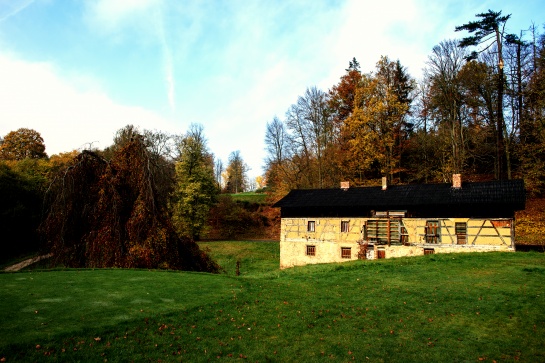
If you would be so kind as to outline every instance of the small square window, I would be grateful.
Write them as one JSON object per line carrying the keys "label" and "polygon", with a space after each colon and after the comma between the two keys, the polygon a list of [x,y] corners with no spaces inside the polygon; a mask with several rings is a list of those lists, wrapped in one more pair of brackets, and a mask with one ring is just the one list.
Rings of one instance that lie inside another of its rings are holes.
{"label": "small square window", "polygon": [[341,247],[341,257],[344,259],[350,259],[351,257],[351,248],[349,247]]}
{"label": "small square window", "polygon": [[312,245],[307,245],[306,248],[306,255],[309,256],[315,256],[316,254],[316,246]]}
{"label": "small square window", "polygon": [[344,233],[348,233],[349,231],[349,221],[341,221],[341,232]]}
{"label": "small square window", "polygon": [[307,231],[310,232],[315,232],[315,221],[308,221],[307,226]]}

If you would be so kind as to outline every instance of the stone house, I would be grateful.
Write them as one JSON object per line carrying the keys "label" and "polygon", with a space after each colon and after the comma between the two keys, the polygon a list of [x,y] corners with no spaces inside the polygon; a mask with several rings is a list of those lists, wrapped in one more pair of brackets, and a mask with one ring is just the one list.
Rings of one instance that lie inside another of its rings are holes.
{"label": "stone house", "polygon": [[487,251],[515,251],[515,211],[525,209],[525,191],[523,180],[507,180],[483,182],[461,182],[460,174],[453,176],[454,183],[387,186],[384,178],[382,187],[351,187],[346,183],[341,183],[341,189],[307,189],[293,190],[274,205],[281,208],[280,268],[317,263],[340,262],[358,259],[371,259],[441,253]]}

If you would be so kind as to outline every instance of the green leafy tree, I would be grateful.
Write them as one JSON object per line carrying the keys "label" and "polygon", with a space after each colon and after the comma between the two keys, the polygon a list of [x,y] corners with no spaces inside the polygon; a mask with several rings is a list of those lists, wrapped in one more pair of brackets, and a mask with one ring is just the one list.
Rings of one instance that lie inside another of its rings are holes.
{"label": "green leafy tree", "polygon": [[32,129],[25,128],[21,128],[10,132],[5,136],[0,144],[0,159],[7,160],[22,160],[27,158],[36,159],[47,158],[47,154],[45,152],[45,148],[44,141],[39,132]]}
{"label": "green leafy tree", "polygon": [[193,239],[198,240],[205,228],[210,208],[215,202],[219,189],[215,180],[213,155],[207,149],[206,140],[201,125],[192,124],[188,132],[181,139],[179,145],[179,156],[175,166],[175,177],[176,181],[171,208],[173,217],[173,222],[179,234]]}

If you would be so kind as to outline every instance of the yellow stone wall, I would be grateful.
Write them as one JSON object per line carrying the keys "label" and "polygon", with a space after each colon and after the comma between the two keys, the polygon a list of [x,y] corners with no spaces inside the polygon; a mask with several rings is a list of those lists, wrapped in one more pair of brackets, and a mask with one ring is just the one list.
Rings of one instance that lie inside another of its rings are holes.
{"label": "yellow stone wall", "polygon": [[[424,255],[424,249],[433,249],[435,253],[471,252],[480,251],[514,251],[514,241],[513,237],[514,221],[509,219],[500,219],[496,220],[484,219],[454,218],[449,219],[417,218],[403,218],[403,223],[408,235],[408,245],[376,245],[368,251],[367,258],[375,258],[377,249],[384,249],[386,258],[408,256]],[[282,218],[281,224],[280,247],[280,267],[285,268],[300,265],[336,262],[343,262],[357,259],[360,248],[358,242],[363,241],[363,227],[366,221],[371,219],[375,220],[378,218]],[[428,220],[438,220],[441,227],[441,241],[437,244],[427,244],[425,240],[425,228]],[[457,244],[455,229],[455,222],[467,222],[467,231],[466,244]],[[342,246],[351,248],[350,258],[342,258],[341,253]],[[307,256],[307,246],[315,246],[316,256]],[[349,228],[347,232],[341,232],[341,225],[343,221],[348,222]],[[314,231],[308,231],[308,221],[314,221]]]}

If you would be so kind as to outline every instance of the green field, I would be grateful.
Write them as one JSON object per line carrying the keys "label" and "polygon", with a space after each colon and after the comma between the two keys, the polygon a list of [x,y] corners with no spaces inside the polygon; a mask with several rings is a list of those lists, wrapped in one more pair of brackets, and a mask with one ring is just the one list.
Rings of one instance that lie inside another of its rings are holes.
{"label": "green field", "polygon": [[[440,255],[300,267],[278,271],[279,243],[267,242],[208,242],[199,244],[208,249],[227,272],[219,275],[199,273],[113,269],[95,270],[33,271],[0,274],[0,359],[7,361],[128,362],[245,361],[257,362],[367,361],[374,362],[515,361],[536,362],[545,360],[545,255],[536,253],[500,253]],[[240,276],[236,276],[236,261],[240,261]]]}
{"label": "green field", "polygon": [[267,194],[263,193],[248,192],[245,192],[241,193],[231,194],[232,199],[235,201],[253,203],[259,204],[263,204],[266,202]]}

